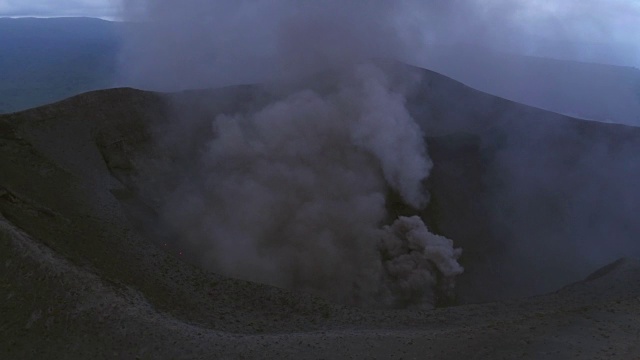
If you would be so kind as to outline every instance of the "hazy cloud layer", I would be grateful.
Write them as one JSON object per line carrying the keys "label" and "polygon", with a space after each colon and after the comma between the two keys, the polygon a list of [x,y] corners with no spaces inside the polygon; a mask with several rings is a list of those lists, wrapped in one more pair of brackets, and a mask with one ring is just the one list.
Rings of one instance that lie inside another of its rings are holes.
{"label": "hazy cloud layer", "polygon": [[75,16],[109,18],[117,18],[120,10],[120,0],[60,0],[56,1],[38,0],[0,0],[0,16],[22,17],[25,16],[48,17],[71,16]]}
{"label": "hazy cloud layer", "polygon": [[423,23],[422,31],[428,42],[440,44],[463,44],[494,48],[498,50],[568,59],[640,66],[640,45],[637,40],[640,36],[640,0],[588,0],[584,1],[572,0],[545,1],[541,0],[489,0],[483,1],[443,0],[441,1],[415,2],[417,10],[413,14],[414,21]]}
{"label": "hazy cloud layer", "polygon": [[[340,61],[356,54],[397,58],[418,64],[437,45],[462,44],[526,54],[595,62],[640,66],[640,0],[564,0],[560,1],[524,0],[456,0],[346,1],[337,5],[335,1],[298,2],[261,0],[233,2],[223,1],[169,3],[165,1],[147,2],[124,0],[123,19],[152,21],[145,34],[132,33],[123,60],[127,65],[124,79],[136,86],[167,88],[185,88],[224,85],[234,82],[259,81],[283,68],[290,72],[295,64],[283,64],[279,58],[284,46],[300,46],[295,42],[312,40],[305,52],[298,52],[296,61]],[[348,44],[354,48],[342,46],[337,52],[321,48],[326,44]],[[355,37],[366,41],[354,42]],[[357,7],[360,12],[349,11]],[[357,21],[347,16],[355,16]]]}
{"label": "hazy cloud layer", "polygon": [[166,89],[198,88],[287,78],[296,78],[320,70],[328,65],[334,66],[379,57],[408,57],[403,55],[416,52],[421,40],[415,37],[419,32],[414,23],[405,21],[411,2],[378,1],[363,3],[359,1],[342,1],[301,2],[290,0],[268,1],[193,1],[183,2],[178,6],[169,1],[148,1],[144,15],[140,15],[140,2],[125,2],[125,19],[144,19],[148,21],[142,30],[137,26],[132,32],[123,54],[124,80],[136,86]]}

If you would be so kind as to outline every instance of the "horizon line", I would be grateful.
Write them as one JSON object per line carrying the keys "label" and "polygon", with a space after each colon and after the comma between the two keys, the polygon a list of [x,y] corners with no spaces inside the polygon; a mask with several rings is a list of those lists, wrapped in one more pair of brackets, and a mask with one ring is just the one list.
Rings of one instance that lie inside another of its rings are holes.
{"label": "horizon line", "polygon": [[114,16],[100,16],[78,15],[64,15],[60,16],[54,15],[55,16],[37,15],[0,15],[0,19],[4,19],[8,18],[15,19],[49,19],[68,18],[66,19],[73,18],[84,18],[95,19],[112,22],[125,22],[118,17]]}

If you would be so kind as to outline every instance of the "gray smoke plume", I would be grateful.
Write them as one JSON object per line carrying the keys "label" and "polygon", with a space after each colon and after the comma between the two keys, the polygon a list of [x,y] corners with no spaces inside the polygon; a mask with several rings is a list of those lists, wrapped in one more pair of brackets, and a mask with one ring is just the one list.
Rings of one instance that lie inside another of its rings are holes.
{"label": "gray smoke plume", "polygon": [[402,58],[404,53],[413,53],[420,43],[413,38],[418,32],[411,23],[404,23],[405,14],[412,10],[411,1],[374,1],[370,2],[326,0],[320,1],[268,0],[242,1],[220,0],[214,1],[192,0],[178,3],[163,0],[159,1],[125,1],[125,19],[145,21],[143,25],[135,25],[121,58],[124,64],[122,76],[125,82],[139,87],[174,90],[259,82],[269,80],[298,79],[315,71],[382,57]]}
{"label": "gray smoke plume", "polygon": [[[185,178],[165,206],[165,218],[187,243],[186,247],[197,249],[202,266],[234,276],[291,288],[309,290],[342,302],[354,304],[400,306],[433,304],[439,273],[449,280],[461,269],[456,261],[459,253],[454,250],[451,241],[440,244],[444,251],[430,251],[429,244],[437,237],[428,233],[421,220],[415,217],[408,226],[421,228],[417,231],[390,231],[380,227],[386,218],[385,197],[390,188],[399,193],[407,204],[420,208],[427,204],[422,182],[428,176],[431,164],[427,156],[422,132],[407,112],[402,94],[392,91],[386,75],[373,64],[357,65],[351,74],[342,78],[338,91],[323,95],[309,89],[296,92],[257,111],[245,114],[223,114],[211,120],[215,135],[198,161],[198,179]],[[435,254],[449,254],[447,266],[443,266],[444,257]]]}
{"label": "gray smoke plume", "polygon": [[[418,216],[411,217],[400,217],[390,226],[386,226],[380,242],[380,249],[383,256],[383,264],[386,289],[392,302],[391,305],[403,307],[412,306],[424,306],[420,303],[415,303],[415,299],[434,298],[433,288],[439,287],[440,296],[452,297],[455,283],[455,277],[463,273],[463,269],[456,261],[461,255],[461,249],[454,249],[452,240],[431,233]],[[441,274],[441,279],[436,279],[435,274]]]}
{"label": "gray smoke plume", "polygon": [[[122,57],[123,66],[122,81],[138,87],[175,89],[219,86],[287,76],[318,66],[374,57],[390,57],[418,64],[430,64],[425,59],[438,52],[437,46],[461,45],[512,53],[640,67],[640,47],[636,39],[640,36],[640,3],[628,0],[565,0],[559,1],[509,0],[407,0],[341,1],[331,0],[309,1],[280,0],[202,1],[192,0],[181,2],[124,0],[123,20],[147,21],[141,32],[132,31]],[[461,60],[468,66],[474,66],[474,55]]]}
{"label": "gray smoke plume", "polygon": [[[422,186],[431,168],[423,133],[406,109],[404,92],[416,78],[388,73],[392,67],[378,65],[370,59],[400,56],[414,45],[409,30],[400,21],[410,2],[362,1],[186,1],[179,4],[165,0],[146,3],[145,42],[134,38],[135,49],[126,53],[138,66],[127,70],[141,83],[153,88],[172,89],[218,86],[260,80],[270,82],[274,100],[245,111],[218,114],[208,119],[213,134],[195,154],[195,170],[183,175],[161,204],[164,219],[202,266],[225,274],[294,289],[304,289],[347,304],[402,307],[432,307],[438,295],[449,296],[456,276],[463,271],[457,261],[460,254],[451,241],[430,233],[419,217],[397,219],[390,228],[383,225],[393,220],[386,210],[385,200],[390,191],[398,194],[408,206],[421,210],[429,199]],[[188,110],[175,115],[180,127],[194,126]],[[181,144],[178,131],[162,135],[170,144]],[[183,147],[191,146],[185,137]]]}

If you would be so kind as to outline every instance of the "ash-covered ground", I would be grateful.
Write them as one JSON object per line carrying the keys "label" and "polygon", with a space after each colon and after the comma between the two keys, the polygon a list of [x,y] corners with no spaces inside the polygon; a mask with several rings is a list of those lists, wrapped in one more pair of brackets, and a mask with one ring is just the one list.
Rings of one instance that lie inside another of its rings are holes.
{"label": "ash-covered ground", "polygon": [[[241,357],[320,358],[432,356],[438,358],[480,357],[565,358],[569,356],[623,358],[638,356],[640,278],[638,260],[623,259],[589,276],[594,270],[621,257],[635,257],[638,249],[634,219],[623,214],[637,206],[635,186],[638,175],[631,156],[640,145],[640,132],[632,127],[583,121],[539,110],[482,94],[437,74],[413,68],[404,69],[419,78],[405,93],[407,113],[420,125],[433,167],[423,186],[429,200],[425,208],[415,207],[390,186],[383,196],[384,211],[391,215],[380,223],[381,230],[399,217],[419,216],[431,233],[451,239],[464,250],[458,261],[464,268],[454,287],[435,288],[450,297],[435,299],[434,305],[460,305],[432,310],[343,307],[329,295],[288,282],[275,287],[230,278],[207,270],[195,248],[184,245],[182,229],[166,225],[165,202],[196,167],[217,131],[211,122],[220,116],[237,117],[261,111],[275,96],[272,90],[254,86],[235,87],[209,91],[162,94],[123,89],[88,93],[62,102],[0,118],[0,185],[2,293],[0,350],[5,358],[236,358]],[[172,144],[166,136],[176,115],[186,109],[195,115],[190,126],[177,128],[187,141]],[[527,297],[561,289],[549,295]]]}

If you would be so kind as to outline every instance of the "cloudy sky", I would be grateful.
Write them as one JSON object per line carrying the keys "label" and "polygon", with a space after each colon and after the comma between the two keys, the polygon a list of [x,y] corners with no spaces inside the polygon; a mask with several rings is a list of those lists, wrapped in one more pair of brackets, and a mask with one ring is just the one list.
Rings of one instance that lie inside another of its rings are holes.
{"label": "cloudy sky", "polygon": [[0,16],[26,16],[49,17],[72,16],[83,16],[107,18],[116,18],[118,12],[119,0],[0,0]]}
{"label": "cloudy sky", "polygon": [[[607,23],[609,27],[614,27],[618,30],[634,32],[640,27],[640,0],[483,0],[488,9],[496,5],[512,4],[511,8],[517,8],[520,18],[526,22],[532,22],[554,18],[570,20],[567,26],[577,26],[576,23],[581,23],[597,20],[598,24]],[[118,16],[118,9],[122,0],[0,0],[0,16],[40,16],[44,17],[65,16],[84,16],[114,18]],[[435,3],[442,2],[442,0],[424,0],[424,3]],[[448,0],[452,3],[461,3],[457,0]],[[591,29],[591,31],[598,31],[598,29]]]}
{"label": "cloudy sky", "polygon": [[[577,18],[598,18],[616,22],[616,26],[636,26],[640,19],[640,0],[484,0],[489,7],[496,3],[514,3],[520,9],[522,18],[532,19],[559,16],[564,18],[568,15]],[[82,16],[113,17],[117,15],[119,5],[122,0],[0,0],[0,16]],[[424,0],[425,4],[431,2],[437,3],[441,0]],[[455,3],[460,1],[450,0]]]}
{"label": "cloudy sky", "polygon": [[[605,46],[603,52],[623,54],[614,56],[622,59],[616,63],[640,65],[640,0],[408,0],[423,10],[414,12],[414,20],[433,34],[433,29],[440,29],[436,37],[445,37],[453,41],[475,41],[470,36],[498,39],[516,38],[516,42],[522,43],[521,38],[511,35],[515,31],[539,38],[594,44],[616,44]],[[123,3],[130,7],[134,4],[152,4],[156,2],[144,0],[0,0],[0,16],[20,17],[25,16],[50,17],[65,16],[85,16],[116,20],[120,17],[120,10]],[[184,6],[183,2],[176,0],[175,4],[177,8]],[[262,0],[262,4],[271,2],[269,0]]]}

